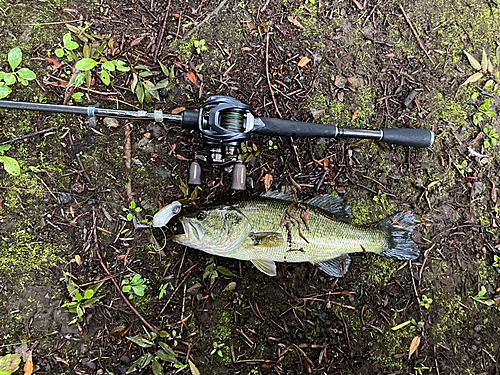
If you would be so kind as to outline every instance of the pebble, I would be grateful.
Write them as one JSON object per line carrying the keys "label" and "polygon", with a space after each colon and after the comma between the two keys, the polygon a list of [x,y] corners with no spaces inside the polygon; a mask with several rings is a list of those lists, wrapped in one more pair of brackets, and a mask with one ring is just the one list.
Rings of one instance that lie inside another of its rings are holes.
{"label": "pebble", "polygon": [[67,193],[60,193],[59,196],[60,201],[63,205],[64,204],[71,202],[72,198],[71,194]]}
{"label": "pebble", "polygon": [[127,355],[123,355],[120,357],[120,361],[125,364],[126,364],[130,363],[130,359]]}
{"label": "pebble", "polygon": [[95,370],[97,367],[95,363],[91,361],[87,358],[83,358],[85,359],[82,359],[82,364],[92,370]]}
{"label": "pebble", "polygon": [[117,119],[109,117],[105,117],[103,121],[106,126],[116,128],[114,127],[119,127],[119,123]]}

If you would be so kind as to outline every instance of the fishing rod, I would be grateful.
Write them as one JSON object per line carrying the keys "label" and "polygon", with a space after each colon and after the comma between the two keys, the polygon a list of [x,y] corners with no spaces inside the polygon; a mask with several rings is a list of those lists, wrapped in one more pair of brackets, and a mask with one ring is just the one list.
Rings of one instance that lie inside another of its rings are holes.
{"label": "fishing rod", "polygon": [[0,108],[81,115],[88,116],[90,126],[95,126],[96,117],[109,117],[142,120],[151,120],[182,125],[183,129],[199,131],[205,144],[210,150],[210,156],[196,155],[190,166],[188,183],[192,185],[201,185],[202,165],[232,166],[232,182],[231,189],[236,190],[246,190],[246,168],[243,162],[235,157],[236,149],[252,134],[267,136],[343,138],[353,138],[378,140],[390,144],[420,148],[430,147],[433,143],[435,137],[432,131],[425,129],[400,128],[392,129],[373,130],[342,128],[337,126],[254,116],[252,107],[233,98],[225,96],[210,96],[199,110],[185,110],[180,115],[166,114],[158,110],[153,112],[106,109],[93,106],[84,107],[9,101],[0,100]]}

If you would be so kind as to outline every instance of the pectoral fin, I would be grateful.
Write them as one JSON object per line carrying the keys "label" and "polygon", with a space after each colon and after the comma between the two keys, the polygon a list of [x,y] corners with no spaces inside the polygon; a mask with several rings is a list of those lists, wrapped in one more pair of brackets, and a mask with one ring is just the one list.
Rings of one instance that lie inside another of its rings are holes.
{"label": "pectoral fin", "polygon": [[321,269],[326,273],[331,276],[336,277],[343,277],[347,271],[351,262],[350,256],[346,254],[335,258],[325,261],[318,263]]}
{"label": "pectoral fin", "polygon": [[255,246],[272,247],[276,246],[277,247],[283,245],[283,238],[280,233],[272,232],[256,232],[258,233],[251,232],[248,236],[252,239],[254,247]]}
{"label": "pectoral fin", "polygon": [[259,259],[253,259],[251,261],[257,269],[269,276],[276,276],[276,266],[275,262]]}

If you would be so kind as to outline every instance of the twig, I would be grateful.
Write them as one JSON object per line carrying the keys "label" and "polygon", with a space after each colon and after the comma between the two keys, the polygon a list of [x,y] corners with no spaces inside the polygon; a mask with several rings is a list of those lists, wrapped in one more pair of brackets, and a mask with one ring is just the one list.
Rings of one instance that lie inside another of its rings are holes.
{"label": "twig", "polygon": [[228,1],[229,0],[223,0],[216,9],[206,16],[204,20],[200,22],[200,23],[183,37],[182,40],[186,40],[188,38],[195,32],[205,23],[211,18],[215,15],[219,14],[218,13],[222,8]]}
{"label": "twig", "polygon": [[160,316],[169,304],[182,284],[186,281],[189,275],[189,273],[176,288],[168,300],[165,305],[160,312],[159,314]]}
{"label": "twig", "polygon": [[13,143],[17,141],[22,140],[33,137],[37,135],[41,134],[54,130],[58,129],[57,125],[56,127],[52,127],[48,129],[38,131],[19,137],[0,143],[0,147],[2,145]]}
{"label": "twig", "polygon": [[95,281],[90,282],[79,285],[78,286],[79,288],[95,284],[109,280],[114,278],[120,275],[113,275],[106,277],[106,278]]}
{"label": "twig", "polygon": [[34,172],[34,176],[39,180],[40,180],[45,187],[56,201],[59,202],[59,200],[50,189],[46,184],[42,178],[40,177],[35,173]]}
{"label": "twig", "polygon": [[277,103],[271,83],[270,79],[269,70],[269,32],[267,32],[266,43],[266,75],[269,87],[273,101],[276,111],[280,118],[282,118],[282,116],[278,108]]}
{"label": "twig", "polygon": [[427,50],[423,44],[418,34],[406,13],[402,5],[400,3],[400,8],[405,18],[411,29],[419,44],[421,48],[424,52],[433,65],[434,63],[429,54]]}
{"label": "twig", "polygon": [[158,54],[161,48],[161,45],[166,27],[167,20],[168,18],[171,5],[171,0],[169,0],[166,10],[165,18],[164,19],[161,32],[159,38],[156,48],[154,56],[154,61],[156,64]]}
{"label": "twig", "polygon": [[346,334],[348,345],[350,347],[351,347],[350,340],[348,332],[348,328],[344,319],[342,312],[340,310],[340,315],[341,317],[345,328]]}
{"label": "twig", "polygon": [[78,19],[77,20],[63,21],[52,22],[38,23],[30,23],[24,24],[22,25],[29,26],[36,26],[49,25],[62,24],[78,22],[82,22],[82,20]]}
{"label": "twig", "polygon": [[[112,281],[116,288],[119,292],[123,299],[127,304],[129,307],[135,314],[149,329],[157,334],[159,334],[159,332],[145,320],[142,316],[134,307],[129,301],[127,297],[125,296],[120,287],[114,278],[111,278]],[[96,251],[100,261],[101,265],[105,271],[108,275],[112,275],[111,274],[104,263],[98,247],[98,244],[96,247]]]}
{"label": "twig", "polygon": [[128,123],[125,127],[125,165],[127,169],[128,180],[126,188],[127,188],[127,196],[130,202],[133,198],[132,194],[131,179],[131,139],[132,125]]}

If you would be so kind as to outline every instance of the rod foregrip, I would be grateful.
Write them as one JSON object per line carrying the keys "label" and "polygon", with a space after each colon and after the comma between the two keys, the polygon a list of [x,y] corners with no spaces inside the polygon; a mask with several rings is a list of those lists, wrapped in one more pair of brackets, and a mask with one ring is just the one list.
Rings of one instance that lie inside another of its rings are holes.
{"label": "rod foregrip", "polygon": [[404,146],[410,146],[418,148],[424,148],[429,147],[433,144],[435,137],[434,133],[432,131],[425,129],[397,128],[390,129],[386,129],[382,130],[382,136],[380,140],[386,143]]}
{"label": "rod foregrip", "polygon": [[256,127],[253,132],[257,134],[269,136],[300,137],[318,137],[335,138],[338,134],[337,127],[333,125],[328,125],[294,121],[272,118],[260,117],[255,120],[256,125],[259,125],[259,120],[263,122],[264,127]]}

